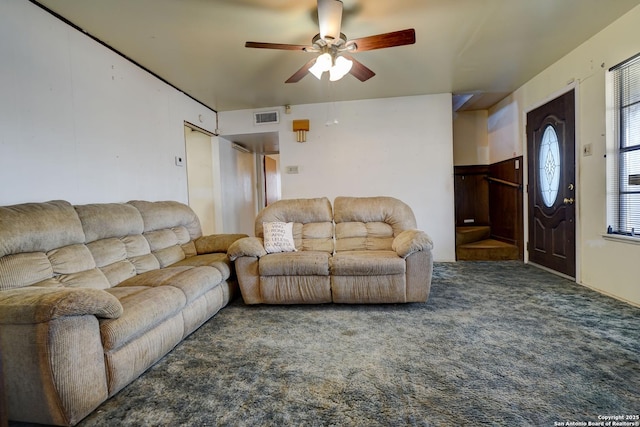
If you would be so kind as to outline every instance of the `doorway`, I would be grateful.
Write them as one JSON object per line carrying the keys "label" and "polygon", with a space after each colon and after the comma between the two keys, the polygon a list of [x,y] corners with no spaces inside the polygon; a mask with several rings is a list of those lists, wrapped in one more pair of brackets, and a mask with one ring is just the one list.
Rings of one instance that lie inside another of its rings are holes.
{"label": "doorway", "polygon": [[263,155],[263,162],[264,184],[264,207],[276,201],[280,200],[281,196],[280,181],[280,177],[278,163],[278,159],[279,155]]}
{"label": "doorway", "polygon": [[215,215],[213,167],[213,155],[212,150],[211,135],[195,128],[185,125],[184,128],[185,138],[188,196],[188,204],[196,214],[200,221],[203,234],[207,235],[215,233]]}
{"label": "doorway", "polygon": [[530,262],[574,278],[576,274],[575,177],[575,90],[572,90],[527,113],[528,190],[528,220],[529,228],[528,253]]}

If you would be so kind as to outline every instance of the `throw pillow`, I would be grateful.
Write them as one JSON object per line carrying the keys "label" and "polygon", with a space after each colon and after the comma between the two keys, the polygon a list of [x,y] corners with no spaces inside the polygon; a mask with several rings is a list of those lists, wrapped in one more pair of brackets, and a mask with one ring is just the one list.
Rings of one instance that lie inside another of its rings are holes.
{"label": "throw pillow", "polygon": [[286,222],[263,222],[264,246],[267,253],[288,252],[296,251],[293,235],[293,222],[284,223]]}

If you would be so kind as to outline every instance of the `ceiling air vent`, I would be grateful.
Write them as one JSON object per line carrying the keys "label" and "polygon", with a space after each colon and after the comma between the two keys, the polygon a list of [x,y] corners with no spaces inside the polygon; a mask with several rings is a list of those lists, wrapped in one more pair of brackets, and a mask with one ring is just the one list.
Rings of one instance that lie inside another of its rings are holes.
{"label": "ceiling air vent", "polygon": [[279,115],[278,111],[266,111],[264,112],[258,112],[254,113],[254,125],[271,124],[275,123],[279,123]]}

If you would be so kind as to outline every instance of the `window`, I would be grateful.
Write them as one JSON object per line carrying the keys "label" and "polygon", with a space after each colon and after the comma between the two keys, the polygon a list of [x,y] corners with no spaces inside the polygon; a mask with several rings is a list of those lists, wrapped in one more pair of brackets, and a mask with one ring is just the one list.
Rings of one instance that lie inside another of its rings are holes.
{"label": "window", "polygon": [[625,235],[640,238],[640,55],[636,56],[610,69],[613,79],[613,126],[615,146],[612,152],[614,158],[610,164],[609,179],[611,184],[609,194],[609,220],[608,233]]}
{"label": "window", "polygon": [[543,134],[539,154],[539,173],[540,181],[539,185],[543,199],[544,204],[548,207],[552,207],[557,198],[559,188],[561,168],[559,145],[557,134],[553,126],[547,125]]}

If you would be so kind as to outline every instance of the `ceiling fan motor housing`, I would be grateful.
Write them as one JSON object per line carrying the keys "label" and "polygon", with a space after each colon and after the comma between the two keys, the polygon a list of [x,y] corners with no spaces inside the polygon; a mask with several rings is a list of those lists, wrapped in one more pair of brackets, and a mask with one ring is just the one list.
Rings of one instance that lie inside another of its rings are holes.
{"label": "ceiling fan motor housing", "polygon": [[330,43],[341,38],[341,27],[343,4],[341,0],[318,0],[317,4],[318,6],[318,18],[321,38]]}

